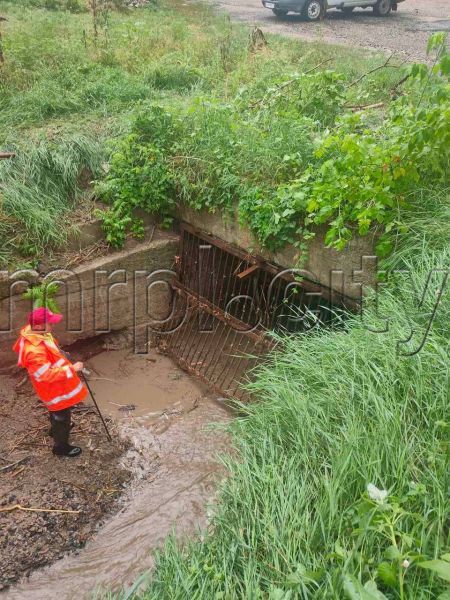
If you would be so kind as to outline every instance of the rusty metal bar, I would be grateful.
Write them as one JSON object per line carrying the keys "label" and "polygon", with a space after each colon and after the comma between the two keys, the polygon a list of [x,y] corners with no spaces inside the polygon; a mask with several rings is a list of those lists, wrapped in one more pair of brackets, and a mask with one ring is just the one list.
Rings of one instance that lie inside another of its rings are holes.
{"label": "rusty metal bar", "polygon": [[237,331],[250,337],[258,343],[264,344],[271,347],[272,345],[266,338],[266,332],[264,331],[257,332],[248,329],[248,326],[243,322],[215,306],[207,300],[203,298],[198,298],[178,282],[174,282],[173,285],[176,290],[178,290],[187,296],[192,303],[196,303],[198,307],[208,312],[212,315],[230,326]]}
{"label": "rusty metal bar", "polygon": [[[320,321],[328,308],[326,288],[305,279],[299,282],[293,276],[259,257],[250,255],[242,250],[186,224],[181,225],[181,242],[177,265],[178,280],[173,283],[177,309],[167,325],[161,330],[160,347],[171,356],[183,369],[192,374],[223,396],[249,399],[249,392],[239,386],[253,365],[258,364],[268,353],[276,348],[279,343],[267,332],[281,330],[295,334],[305,329],[309,323],[302,318],[310,309]],[[185,309],[185,314],[179,314],[181,309]]]}
{"label": "rusty metal bar", "polygon": [[[182,233],[185,231],[209,243],[246,261],[251,265],[257,265],[262,269],[266,270],[273,275],[284,279],[290,282],[294,282],[297,280],[295,276],[287,270],[276,265],[256,254],[252,255],[238,247],[212,235],[198,229],[187,223],[181,223],[180,228]],[[319,292],[325,300],[336,303],[344,309],[354,311],[359,311],[361,307],[358,300],[335,290],[325,285],[311,279],[303,275],[301,278],[301,285],[306,291],[313,292]]]}

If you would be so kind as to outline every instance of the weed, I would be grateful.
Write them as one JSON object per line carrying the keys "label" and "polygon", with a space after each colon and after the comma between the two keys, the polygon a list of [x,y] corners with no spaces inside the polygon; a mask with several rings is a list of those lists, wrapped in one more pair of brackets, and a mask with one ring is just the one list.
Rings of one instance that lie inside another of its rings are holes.
{"label": "weed", "polygon": [[[62,226],[64,218],[70,210],[74,208],[81,192],[80,175],[84,172],[93,177],[98,175],[103,155],[103,150],[99,142],[91,138],[78,134],[74,134],[56,142],[46,139],[41,140],[38,144],[23,144],[11,145],[17,152],[16,158],[0,162],[0,196],[1,200],[0,221],[0,235],[8,242],[3,249],[3,260],[9,259],[13,245],[23,256],[43,254],[50,248],[63,244],[66,238],[67,228]],[[13,229],[15,234],[10,235]]]}
{"label": "weed", "polygon": [[23,295],[23,298],[32,301],[33,309],[44,307],[55,313],[59,313],[60,311],[59,307],[54,297],[58,294],[59,288],[59,283],[48,281],[38,285],[30,287]]}

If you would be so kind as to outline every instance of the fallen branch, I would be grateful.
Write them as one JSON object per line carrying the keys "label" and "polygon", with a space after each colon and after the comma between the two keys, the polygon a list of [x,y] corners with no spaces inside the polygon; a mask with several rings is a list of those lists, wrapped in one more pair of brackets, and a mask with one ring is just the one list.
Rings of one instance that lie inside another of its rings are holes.
{"label": "fallen branch", "polygon": [[3,508],[0,508],[0,512],[10,512],[16,510],[31,512],[59,513],[78,514],[82,511],[55,509],[31,508],[24,507],[19,504]]}
{"label": "fallen branch", "polygon": [[399,87],[409,79],[411,75],[411,73],[409,73],[406,75],[393,86],[391,87],[390,92],[392,94],[396,92],[398,87]]}
{"label": "fallen branch", "polygon": [[27,375],[23,377],[21,381],[16,384],[16,389],[20,389],[28,380],[28,375]]}
{"label": "fallen branch", "polygon": [[70,485],[75,487],[80,490],[84,492],[87,492],[90,491],[85,488],[73,482],[68,481],[64,480],[57,479],[57,481],[66,485]]}
{"label": "fallen branch", "polygon": [[371,109],[375,109],[384,107],[386,103],[382,102],[366,105],[352,105],[344,107],[356,112]]}
{"label": "fallen branch", "polygon": [[394,55],[394,53],[393,52],[386,60],[383,64],[376,67],[363,74],[358,78],[352,82],[347,86],[347,89],[352,87],[356,85],[366,77],[375,72],[384,68],[399,68],[399,66],[397,65],[391,65],[389,64]]}
{"label": "fallen branch", "polygon": [[196,398],[193,403],[191,407],[185,411],[185,414],[187,414],[191,412],[197,408],[199,406],[200,402],[199,398]]}
{"label": "fallen branch", "polygon": [[12,473],[11,473],[10,477],[13,478],[15,477],[25,470],[25,468],[27,467],[23,466],[16,471]]}
{"label": "fallen branch", "polygon": [[[301,77],[309,74],[317,69],[321,66],[332,61],[332,58],[329,58],[322,61],[310,69],[306,71],[299,76],[291,79],[279,85],[273,93],[277,93],[292,84],[296,82]],[[268,96],[267,93],[263,98],[249,105],[250,109],[257,107],[256,106],[264,104],[264,103]]]}
{"label": "fallen branch", "polygon": [[28,454],[26,457],[24,457],[13,463],[12,463],[0,468],[0,472],[5,471],[13,467],[18,465],[30,457],[29,456]]}
{"label": "fallen branch", "polygon": [[104,377],[89,377],[89,381],[105,381],[113,383],[118,385],[118,383],[116,380]]}

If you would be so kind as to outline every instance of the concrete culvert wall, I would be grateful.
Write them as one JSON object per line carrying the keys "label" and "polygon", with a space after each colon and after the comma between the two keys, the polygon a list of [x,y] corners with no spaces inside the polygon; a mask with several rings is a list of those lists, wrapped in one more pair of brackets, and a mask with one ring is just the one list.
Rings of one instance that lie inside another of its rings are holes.
{"label": "concrete culvert wall", "polygon": [[276,252],[271,252],[260,247],[257,241],[248,229],[239,224],[237,214],[227,214],[224,218],[221,214],[204,211],[197,211],[182,205],[179,209],[179,218],[197,228],[213,235],[245,250],[252,254],[258,254],[263,258],[287,269],[295,268],[298,264],[309,279],[340,293],[355,299],[359,299],[366,286],[373,286],[375,281],[377,260],[374,249],[376,240],[374,235],[368,235],[364,237],[355,236],[344,250],[340,251],[325,246],[325,240],[326,228],[318,228],[315,233],[315,237],[310,240],[306,241],[306,249],[302,250],[292,245],[288,245]]}
{"label": "concrete culvert wall", "polygon": [[[172,290],[169,282],[174,276],[175,259],[179,248],[179,235],[175,232],[164,232],[156,229],[148,215],[145,220],[149,239],[141,243],[130,242],[123,251],[111,252],[69,270],[56,268],[57,262],[41,263],[40,272],[32,270],[0,273],[0,368],[13,364],[15,360],[11,347],[31,308],[31,302],[23,299],[22,295],[29,284],[52,279],[59,281],[61,286],[57,301],[66,319],[56,332],[61,344],[69,344],[107,332],[130,328],[136,333],[136,347],[143,352],[148,341],[149,327],[165,319],[170,312]],[[295,268],[300,261],[302,272],[313,281],[348,297],[359,299],[365,286],[373,284],[376,264],[373,248],[374,240],[370,238],[356,238],[344,252],[325,248],[320,230],[310,243],[304,262],[298,249],[290,246],[275,254],[261,249],[247,230],[239,225],[235,218],[204,212],[197,212],[180,206],[179,217],[196,228],[205,231],[242,249],[250,254],[254,253],[287,269]],[[83,225],[67,246],[69,253],[77,253],[101,242],[103,235],[99,220]]]}
{"label": "concrete culvert wall", "polygon": [[[52,270],[43,279],[60,281],[61,286],[56,300],[65,316],[63,323],[55,329],[55,334],[62,345],[70,344],[77,340],[90,338],[109,331],[117,331],[128,327],[143,332],[142,343],[145,344],[146,328],[167,317],[170,311],[171,293],[170,281],[173,276],[174,262],[178,247],[178,235],[156,230],[150,241],[132,244],[132,248],[106,255],[70,270]],[[35,271],[22,271],[14,273],[4,273],[0,285],[0,365],[4,367],[14,363],[16,358],[11,349],[19,330],[26,322],[27,315],[31,309],[31,301],[23,299],[23,293],[27,287],[27,282],[36,283],[43,278]]]}

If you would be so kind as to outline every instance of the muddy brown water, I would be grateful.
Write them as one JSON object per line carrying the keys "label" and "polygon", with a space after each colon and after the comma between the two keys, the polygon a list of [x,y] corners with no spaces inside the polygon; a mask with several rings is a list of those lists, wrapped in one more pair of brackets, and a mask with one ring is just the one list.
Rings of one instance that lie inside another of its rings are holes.
{"label": "muddy brown water", "polygon": [[122,502],[122,509],[105,522],[91,541],[79,553],[66,556],[49,567],[38,571],[0,596],[5,599],[41,600],[68,600],[92,597],[93,593],[100,590],[116,590],[129,585],[142,573],[153,568],[155,550],[161,547],[169,534],[175,533],[178,538],[195,535],[207,522],[207,506],[212,506],[218,482],[225,474],[218,458],[226,451],[228,440],[223,426],[230,418],[230,412],[199,383],[178,369],[170,359],[155,353],[142,357],[126,350],[102,353],[89,361],[90,379],[98,401],[105,414],[118,420],[119,433],[134,442],[123,459],[127,467],[133,470],[135,477]]}

